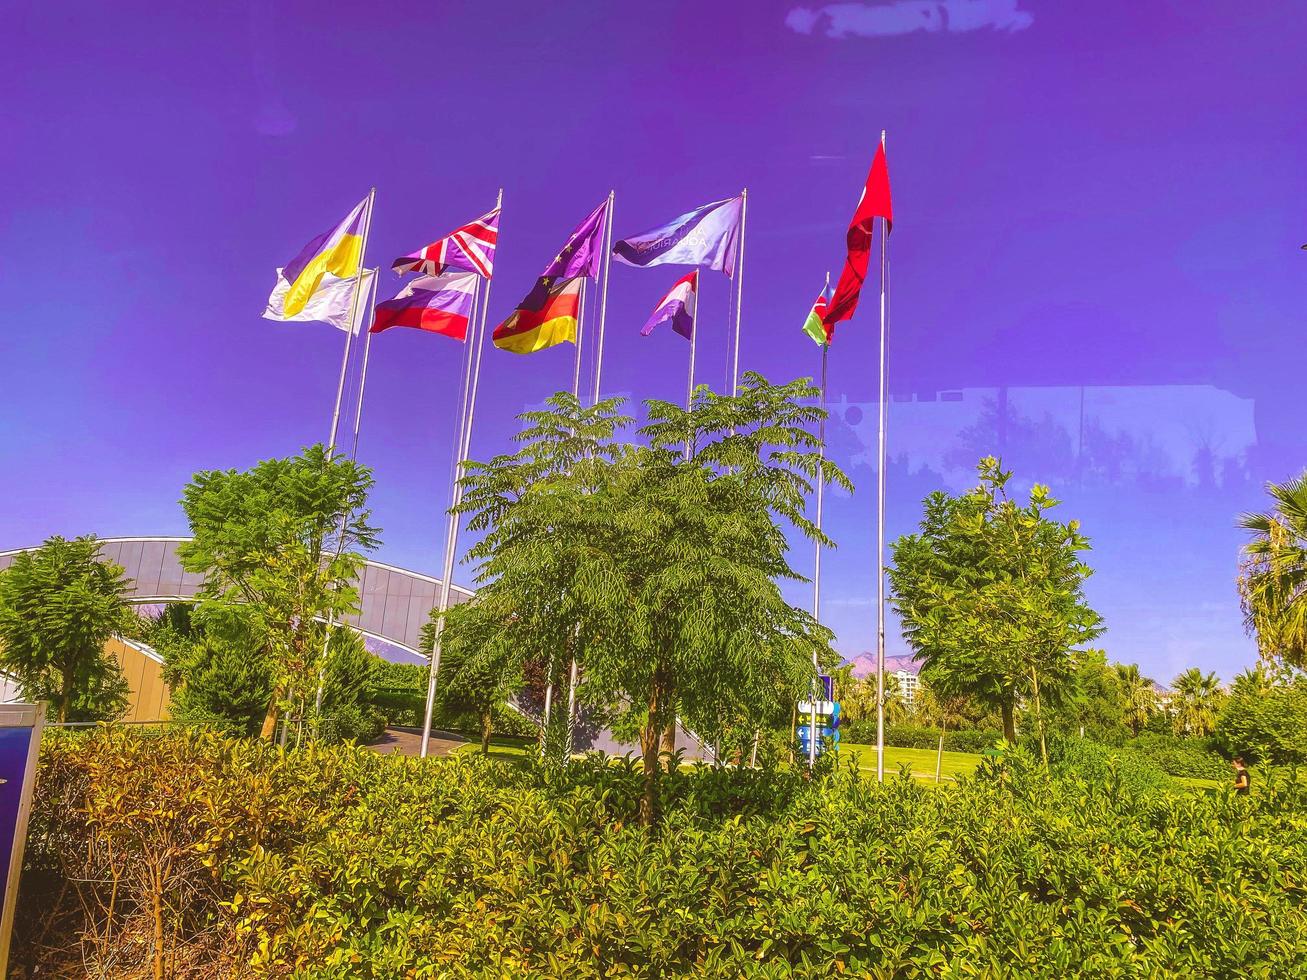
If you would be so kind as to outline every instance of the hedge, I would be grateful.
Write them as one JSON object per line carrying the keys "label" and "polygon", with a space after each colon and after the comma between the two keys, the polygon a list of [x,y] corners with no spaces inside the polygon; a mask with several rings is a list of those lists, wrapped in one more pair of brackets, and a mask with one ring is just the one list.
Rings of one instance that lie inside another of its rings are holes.
{"label": "hedge", "polygon": [[1196,739],[1183,739],[1170,735],[1147,733],[1126,741],[1125,750],[1148,759],[1169,775],[1181,777],[1216,780],[1229,780],[1233,778],[1230,764],[1220,755],[1208,748],[1205,741]]}
{"label": "hedge", "polygon": [[652,834],[634,824],[641,780],[635,764],[589,760],[555,774],[469,757],[430,761],[383,756],[350,746],[289,751],[201,734],[100,733],[52,736],[43,749],[15,958],[28,975],[149,975],[155,926],[164,938],[169,975],[341,977],[961,977],[1307,976],[1307,792],[1301,784],[1263,773],[1252,796],[1132,788],[1110,760],[1094,773],[1041,767],[1020,751],[983,762],[976,777],[941,791],[899,776],[880,786],[848,768],[805,780],[795,770],[684,770],[660,779],[663,824]]}
{"label": "hedge", "polygon": [[[939,744],[939,729],[934,727],[910,725],[894,725],[886,727],[885,742],[889,746],[937,750]],[[948,751],[978,753],[992,746],[1002,738],[1002,732],[995,730],[958,729],[945,731],[944,749]],[[874,744],[876,740],[876,724],[874,719],[843,723],[840,729],[841,740],[861,744]]]}

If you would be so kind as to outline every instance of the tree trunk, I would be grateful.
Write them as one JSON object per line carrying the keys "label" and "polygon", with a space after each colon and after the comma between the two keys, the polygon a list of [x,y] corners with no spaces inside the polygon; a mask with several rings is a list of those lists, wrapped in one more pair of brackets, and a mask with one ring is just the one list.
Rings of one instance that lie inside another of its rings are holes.
{"label": "tree trunk", "polygon": [[279,716],[279,709],[280,691],[274,690],[263,721],[259,738],[272,740],[275,734]]}
{"label": "tree trunk", "polygon": [[60,724],[67,721],[69,707],[73,691],[74,677],[73,664],[67,664],[62,671],[61,682],[57,719]]}
{"label": "tree trunk", "polygon": [[1014,744],[1016,740],[1013,697],[1009,691],[1004,693],[1000,707],[1002,718],[1004,737],[1007,742]]}
{"label": "tree trunk", "polygon": [[1037,671],[1032,667],[1031,672],[1037,728],[1039,736],[1042,761],[1046,769],[1048,764],[1044,725],[1042,714]]}
{"label": "tree trunk", "polygon": [[656,818],[656,783],[660,767],[659,756],[660,729],[657,720],[657,699],[656,695],[650,699],[648,720],[641,730],[640,739],[643,764],[644,787],[639,806],[639,815],[642,826],[652,828]]}
{"label": "tree trunk", "polygon": [[489,708],[482,712],[481,721],[481,754],[484,756],[488,755],[489,747],[492,733],[493,713]]}
{"label": "tree trunk", "polygon": [[662,727],[660,753],[664,766],[670,771],[672,764],[672,759],[676,749],[677,725],[674,713]]}

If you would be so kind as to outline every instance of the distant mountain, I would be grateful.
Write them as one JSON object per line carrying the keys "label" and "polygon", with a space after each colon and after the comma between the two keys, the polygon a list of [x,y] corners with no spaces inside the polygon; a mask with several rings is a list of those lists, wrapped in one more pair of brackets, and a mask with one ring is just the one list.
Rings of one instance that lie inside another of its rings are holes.
{"label": "distant mountain", "polygon": [[[846,661],[847,664],[852,664],[854,676],[859,678],[875,674],[876,668],[876,654],[872,652],[864,652]],[[887,673],[894,673],[899,670],[904,670],[914,675],[918,673],[920,667],[909,654],[899,656],[886,656],[885,667]]]}

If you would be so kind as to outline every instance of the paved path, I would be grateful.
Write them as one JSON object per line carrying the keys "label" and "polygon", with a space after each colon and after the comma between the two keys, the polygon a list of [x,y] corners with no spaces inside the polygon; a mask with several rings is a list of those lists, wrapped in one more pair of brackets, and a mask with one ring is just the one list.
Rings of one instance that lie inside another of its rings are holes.
{"label": "paved path", "polygon": [[[387,728],[379,739],[367,747],[381,754],[399,754],[415,757],[420,755],[421,730],[408,728]],[[457,747],[468,742],[467,738],[447,731],[433,730],[429,745],[429,755],[438,757],[451,755]]]}

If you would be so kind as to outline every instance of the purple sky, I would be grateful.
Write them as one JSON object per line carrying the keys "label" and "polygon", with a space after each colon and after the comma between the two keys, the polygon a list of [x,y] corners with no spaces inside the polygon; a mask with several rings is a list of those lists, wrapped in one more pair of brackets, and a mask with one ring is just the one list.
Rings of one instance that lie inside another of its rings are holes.
{"label": "purple sky", "polygon": [[[0,76],[0,314],[0,548],[36,543],[51,533],[185,533],[179,491],[196,468],[243,466],[326,437],[343,334],[319,324],[274,324],[259,318],[276,268],[377,186],[370,261],[384,264],[485,211],[506,188],[491,321],[505,317],[574,225],[613,187],[619,236],[749,187],[742,365],[780,380],[817,371],[818,353],[799,327],[826,270],[840,268],[843,235],[880,130],[887,129],[894,198],[890,534],[910,530],[929,489],[966,487],[976,457],[1001,448],[1021,483],[1047,481],[1095,542],[1090,597],[1110,627],[1101,644],[1163,681],[1190,663],[1230,676],[1256,655],[1241,629],[1235,593],[1239,510],[1262,506],[1261,483],[1294,475],[1307,461],[1302,389],[1307,280],[1301,7],[1295,3],[972,0],[798,6],[776,2],[607,4],[447,3],[388,8],[326,3],[181,4],[20,2],[3,15],[6,69]],[[376,470],[375,515],[384,530],[383,561],[438,571],[460,348],[448,339],[396,329],[375,343],[359,455]],[[869,299],[832,349],[833,450],[860,488],[830,503],[828,527],[842,547],[826,562],[825,611],[848,655],[872,643],[875,300]],[[653,304],[684,270],[615,268],[610,295],[604,393],[681,398],[685,344],[671,333],[637,336]],[[571,381],[571,347],[525,357],[487,352],[472,456],[505,450],[518,412]],[[703,276],[699,380],[719,385],[725,373],[725,277]],[[386,271],[382,296],[400,286]]]}

